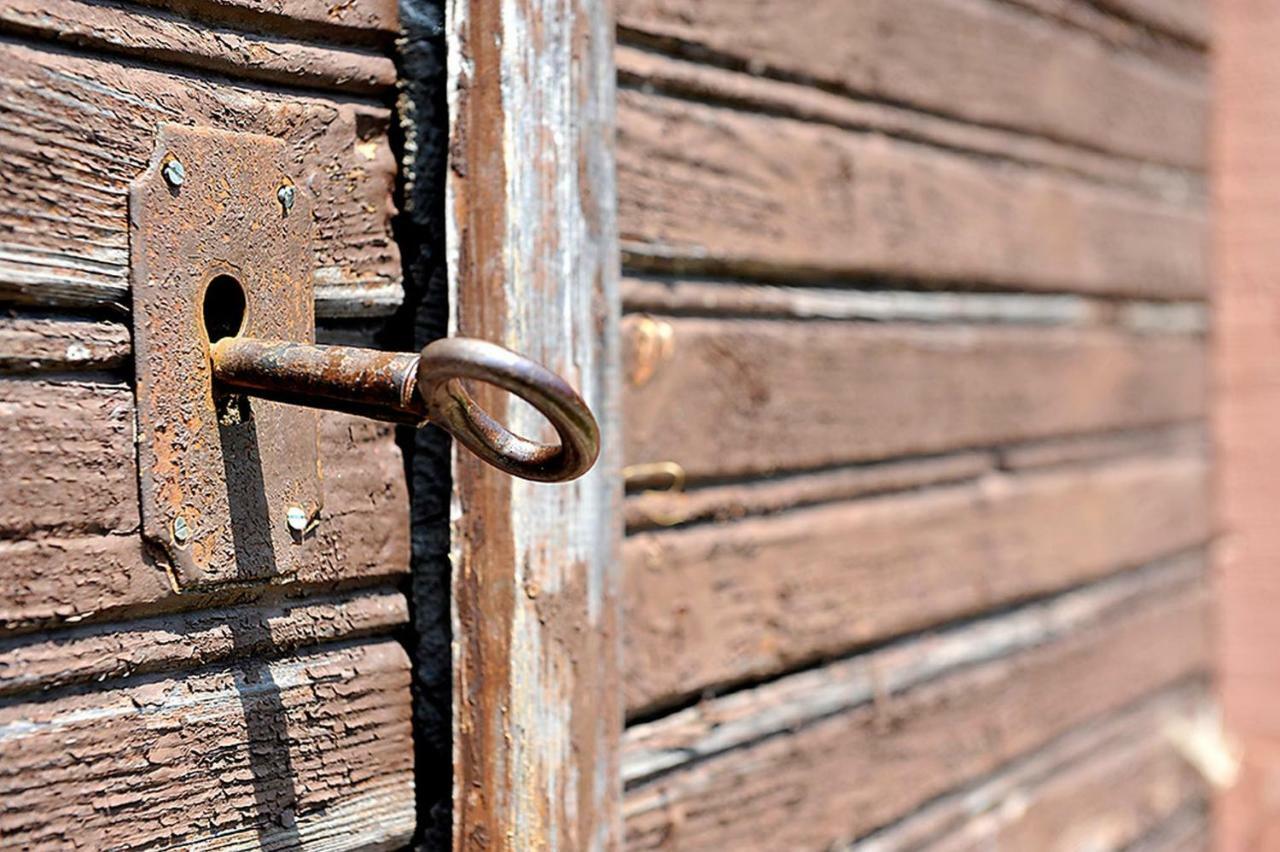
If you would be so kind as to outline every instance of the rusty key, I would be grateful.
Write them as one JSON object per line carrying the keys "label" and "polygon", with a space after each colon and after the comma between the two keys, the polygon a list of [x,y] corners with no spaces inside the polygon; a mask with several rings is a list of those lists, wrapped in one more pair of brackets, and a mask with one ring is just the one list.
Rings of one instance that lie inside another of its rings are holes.
{"label": "rusty key", "polygon": [[[300,406],[337,410],[386,421],[420,426],[430,422],[440,426],[481,459],[517,477],[544,482],[573,480],[590,470],[599,453],[599,427],[586,402],[560,377],[542,365],[498,345],[469,338],[446,338],[429,343],[420,353],[389,353],[368,349],[227,336],[210,345],[214,382],[222,389]],[[559,436],[558,444],[543,444],[515,435],[478,405],[462,385],[462,379],[492,384],[523,398],[548,419]]]}

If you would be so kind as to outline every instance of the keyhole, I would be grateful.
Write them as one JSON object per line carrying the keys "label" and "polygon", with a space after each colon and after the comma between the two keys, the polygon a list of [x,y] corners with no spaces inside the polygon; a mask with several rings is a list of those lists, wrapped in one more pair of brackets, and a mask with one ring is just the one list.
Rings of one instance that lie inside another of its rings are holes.
{"label": "keyhole", "polygon": [[243,328],[246,306],[245,294],[240,282],[232,276],[223,274],[216,277],[210,282],[205,291],[203,305],[203,318],[206,332],[209,342],[213,343],[224,338],[237,336]]}

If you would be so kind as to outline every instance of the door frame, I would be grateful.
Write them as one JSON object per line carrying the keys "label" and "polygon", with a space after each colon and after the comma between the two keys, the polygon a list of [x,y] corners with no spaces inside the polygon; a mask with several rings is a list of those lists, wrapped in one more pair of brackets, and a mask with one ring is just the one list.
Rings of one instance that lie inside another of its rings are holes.
{"label": "door frame", "polygon": [[[620,846],[619,744],[623,721],[619,663],[621,639],[620,579],[621,497],[619,422],[619,301],[614,160],[614,34],[610,4],[593,0],[450,0],[446,5],[450,130],[446,193],[446,254],[449,271],[450,333],[495,341],[543,362],[577,387],[600,419],[604,450],[593,472],[571,484],[549,485],[515,480],[457,448],[452,455],[453,847],[603,849]],[[518,430],[536,428],[539,422],[495,393],[479,399]]]}

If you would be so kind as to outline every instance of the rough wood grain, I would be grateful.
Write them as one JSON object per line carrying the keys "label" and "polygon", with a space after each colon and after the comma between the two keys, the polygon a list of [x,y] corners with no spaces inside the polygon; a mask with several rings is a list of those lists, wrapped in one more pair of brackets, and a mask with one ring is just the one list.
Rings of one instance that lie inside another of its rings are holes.
{"label": "rough wood grain", "polygon": [[1280,656],[1273,652],[1280,641],[1280,586],[1276,585],[1280,530],[1275,521],[1280,499],[1280,432],[1280,382],[1276,381],[1280,353],[1273,274],[1280,261],[1280,242],[1273,238],[1280,221],[1280,56],[1274,48],[1280,38],[1280,6],[1257,2],[1222,2],[1213,5],[1217,15],[1215,146],[1215,303],[1213,353],[1215,393],[1212,405],[1212,426],[1217,463],[1215,511],[1223,538],[1215,552],[1220,614],[1218,678],[1225,724],[1241,750],[1242,769],[1234,785],[1219,797],[1213,842],[1217,849],[1280,849],[1280,801],[1272,795],[1280,775]]}
{"label": "rough wood grain", "polygon": [[283,137],[291,144],[300,186],[315,195],[315,279],[319,305],[330,304],[337,296],[372,313],[388,313],[385,290],[400,285],[399,254],[391,233],[395,165],[387,138],[389,115],[384,106],[269,91],[191,75],[111,62],[0,39],[0,158],[6,179],[0,184],[0,299],[75,308],[127,305],[128,257],[127,185],[151,160],[157,128],[164,122],[206,125]]}
{"label": "rough wood grain", "polygon": [[[618,314],[613,137],[613,30],[610,5],[591,1],[448,0],[450,155],[447,189],[450,331],[500,342],[545,363],[579,389],[600,420],[605,449],[593,472],[571,484],[542,485],[516,480],[455,449],[453,464],[454,849],[520,849],[533,840],[550,848],[604,850],[619,842],[617,746],[622,720],[618,659],[621,643],[617,543],[621,530],[618,421]],[[488,393],[478,399],[520,432],[537,435],[541,419],[506,403],[506,394]]]}
{"label": "rough wood grain", "polygon": [[623,322],[629,384],[626,390],[626,461],[633,465],[670,461],[681,467],[688,480],[760,474],[1060,436],[1177,423],[1199,418],[1205,408],[1204,345],[1198,338],[1167,335],[1134,337],[1100,329],[848,324],[824,321],[718,320],[630,316]]}
{"label": "rough wood grain", "polygon": [[61,534],[91,532],[130,534],[139,528],[133,392],[127,385],[104,376],[101,382],[55,381],[22,377],[0,377],[0,480],[13,490],[10,499],[0,500],[0,538],[14,538],[49,532]]}
{"label": "rough wood grain", "polygon": [[398,33],[398,4],[396,0],[342,0],[338,2],[331,0],[137,0],[142,3],[182,12],[204,20],[242,23],[255,29],[285,32],[297,35],[364,41],[374,39],[384,40]]}
{"label": "rough wood grain", "polygon": [[1166,687],[1203,674],[1209,659],[1206,598],[1201,584],[1147,573],[1082,590],[1049,602],[762,686],[628,730],[624,765],[634,782],[625,804],[629,848],[819,848],[854,839],[912,811],[931,798],[981,776],[1092,719],[1103,717]]}
{"label": "rough wood grain", "polygon": [[73,684],[148,674],[161,671],[190,670],[229,659],[274,657],[307,646],[389,632],[408,621],[405,597],[392,589],[380,588],[293,598],[270,594],[250,604],[184,613],[129,622],[87,626],[43,634],[0,640],[0,696],[54,689]]}
{"label": "rough wood grain", "polygon": [[108,0],[49,0],[10,0],[0,7],[0,30],[37,36],[72,45],[161,63],[183,65],[236,77],[290,85],[375,93],[394,87],[397,74],[391,57],[359,48],[317,45],[284,38],[263,35],[192,20],[169,12]]}
{"label": "rough wood grain", "polygon": [[1140,194],[883,137],[773,117],[748,114],[626,90],[619,95],[620,226],[626,260],[633,267],[800,279],[866,276],[957,285],[1171,298],[1202,298],[1206,279],[1206,218],[1200,206],[1157,201]]}
{"label": "rough wood grain", "polygon": [[1050,169],[1118,187],[1132,187],[1152,195],[1171,199],[1204,198],[1203,175],[1174,167],[1162,167],[1022,133],[968,123],[958,119],[876,101],[856,99],[800,83],[756,76],[623,44],[616,51],[621,86],[729,106],[742,110],[794,118],[857,131],[872,131],[949,150]]}
{"label": "rough wood grain", "polygon": [[131,356],[129,331],[120,324],[52,315],[0,316],[0,374],[31,373],[52,370],[115,370],[127,364]]}
{"label": "rough wood grain", "polygon": [[659,468],[647,472],[642,468],[626,468],[628,491],[634,481],[650,483],[649,489],[628,496],[625,505],[627,532],[632,532],[709,521],[728,521],[750,516],[773,514],[793,508],[927,486],[973,479],[992,468],[995,460],[993,454],[982,452],[962,452],[934,458],[910,459],[850,467],[801,475],[713,486],[682,492],[669,477],[670,471]]}
{"label": "rough wood grain", "polygon": [[706,50],[728,62],[771,76],[798,79],[854,95],[919,107],[981,124],[1005,127],[1149,160],[1202,169],[1206,160],[1205,129],[1209,104],[1205,76],[1174,70],[1138,53],[1119,50],[1086,33],[1063,27],[1007,3],[984,0],[917,0],[907,5],[891,0],[851,3],[841,0],[817,0],[799,8],[783,0],[751,3],[749,15],[736,0],[623,0],[619,5],[619,24],[637,37],[672,42],[687,51]]}
{"label": "rough wood grain", "polygon": [[904,290],[855,290],[830,287],[777,286],[734,281],[632,276],[622,279],[623,309],[672,316],[857,320],[938,323],[991,323],[1049,325],[1099,323],[1103,306],[1084,297],[1070,295],[949,292],[927,292]]}
{"label": "rough wood grain", "polygon": [[646,712],[711,687],[770,676],[871,643],[1065,588],[1205,544],[1209,538],[1206,464],[1197,456],[1140,460],[1016,476],[991,475],[976,483],[806,509],[737,523],[631,536],[626,543],[626,694],[631,712]]}
{"label": "rough wood grain", "polygon": [[1197,45],[1208,45],[1212,34],[1211,0],[1100,0],[1097,5],[1148,26],[1153,27]]}
{"label": "rough wood grain", "polygon": [[[0,560],[7,566],[5,594],[0,601],[0,626],[7,630],[71,623],[90,617],[101,619],[126,606],[179,607],[233,600],[238,592],[228,589],[225,596],[179,596],[160,565],[144,550],[137,534],[137,480],[134,465],[132,395],[127,389],[2,378],[0,394],[0,429],[10,429],[10,438],[0,441],[0,478],[24,484],[21,500],[0,504],[4,538],[36,536],[32,540],[0,542]],[[325,502],[311,560],[293,580],[303,584],[330,584],[354,578],[387,577],[408,570],[408,509],[402,457],[388,425],[337,414],[325,414],[321,419],[321,460],[324,467]],[[85,535],[79,531],[112,532],[108,535]]]}
{"label": "rough wood grain", "polygon": [[256,661],[176,678],[132,681],[112,690],[71,692],[41,702],[0,706],[0,830],[9,845],[24,848],[84,847],[132,849],[167,847],[214,849],[298,848],[327,850],[399,848],[413,830],[413,792],[408,660],[398,643],[357,644],[268,662]]}
{"label": "rough wood grain", "polygon": [[851,852],[892,852],[907,849],[934,852],[975,852],[992,849],[1031,850],[1125,850],[1192,808],[1204,808],[1209,791],[1205,782],[1175,747],[1169,732],[1178,724],[1186,724],[1208,710],[1205,691],[1192,688],[1171,691],[1124,713],[1067,734],[1040,751],[1005,766],[978,783],[949,793],[904,819],[846,847]]}

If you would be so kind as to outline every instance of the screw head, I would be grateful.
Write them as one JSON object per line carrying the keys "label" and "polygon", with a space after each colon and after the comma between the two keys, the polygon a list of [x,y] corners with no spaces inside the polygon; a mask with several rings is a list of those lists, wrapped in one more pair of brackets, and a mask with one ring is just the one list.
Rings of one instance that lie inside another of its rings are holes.
{"label": "screw head", "polygon": [[190,539],[192,533],[190,526],[184,517],[179,516],[174,519],[172,526],[172,532],[174,540],[180,544],[185,542]]}
{"label": "screw head", "polygon": [[162,171],[163,177],[169,185],[176,188],[182,185],[185,180],[185,168],[181,161],[175,157],[168,160],[164,165]]}
{"label": "screw head", "polygon": [[287,508],[286,518],[288,527],[295,532],[301,533],[305,531],[307,527],[309,518],[305,509],[300,506],[294,505]]}
{"label": "screw head", "polygon": [[294,185],[291,183],[284,183],[278,189],[277,194],[277,198],[286,214],[293,208],[295,202],[296,192]]}

